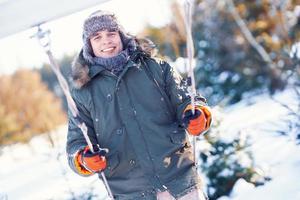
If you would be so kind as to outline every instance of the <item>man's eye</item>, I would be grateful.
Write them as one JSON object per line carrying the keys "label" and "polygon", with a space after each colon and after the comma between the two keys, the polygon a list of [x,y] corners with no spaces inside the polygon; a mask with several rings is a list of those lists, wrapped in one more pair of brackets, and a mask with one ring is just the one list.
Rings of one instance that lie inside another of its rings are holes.
{"label": "man's eye", "polygon": [[93,37],[92,39],[97,41],[98,40],[102,39],[101,38],[100,36],[95,36],[97,37]]}
{"label": "man's eye", "polygon": [[112,37],[116,35],[116,33],[109,33],[108,36]]}

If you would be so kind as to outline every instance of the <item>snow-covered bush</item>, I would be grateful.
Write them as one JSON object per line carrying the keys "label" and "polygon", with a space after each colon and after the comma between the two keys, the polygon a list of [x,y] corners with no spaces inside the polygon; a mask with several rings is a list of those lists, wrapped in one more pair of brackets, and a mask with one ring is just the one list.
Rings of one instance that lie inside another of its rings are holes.
{"label": "snow-covered bush", "polygon": [[250,149],[251,143],[251,138],[240,132],[234,139],[230,140],[221,138],[221,134],[227,134],[218,129],[219,120],[205,137],[207,145],[203,145],[207,147],[200,152],[201,167],[201,171],[206,177],[207,181],[207,193],[210,199],[213,200],[218,198],[224,195],[229,195],[233,188],[236,182],[241,178],[245,179],[246,181],[255,185],[256,186],[262,185],[271,178],[265,176],[262,170],[256,167],[252,153]]}
{"label": "snow-covered bush", "polygon": [[[278,130],[277,130],[281,135],[285,135],[295,140],[298,145],[300,144],[300,58],[294,56],[293,58],[294,64],[294,69],[289,72],[290,74],[288,78],[290,98],[287,100],[279,100],[274,97],[272,97],[273,100],[279,104],[277,105],[284,107],[288,113],[280,118],[284,122],[284,126]],[[300,47],[299,46],[299,50],[294,52],[298,55],[300,51]]]}

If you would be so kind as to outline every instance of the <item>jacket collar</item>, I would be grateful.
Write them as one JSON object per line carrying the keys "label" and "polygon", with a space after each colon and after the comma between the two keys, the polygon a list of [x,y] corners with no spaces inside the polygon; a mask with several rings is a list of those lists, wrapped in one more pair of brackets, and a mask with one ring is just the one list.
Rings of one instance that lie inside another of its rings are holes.
{"label": "jacket collar", "polygon": [[89,67],[89,74],[88,74],[90,78],[91,79],[92,79],[97,75],[102,73],[105,69],[103,66],[95,65],[93,65]]}
{"label": "jacket collar", "polygon": [[[97,75],[102,73],[106,69],[102,66],[95,66],[91,65],[88,61],[84,59],[83,54],[83,50],[81,50],[77,57],[74,60],[72,64],[71,77],[72,84],[74,88],[80,89],[81,88],[85,85],[93,78]],[[138,47],[139,50],[134,51],[130,56],[129,60],[126,67],[124,68],[125,72],[127,71],[129,67],[134,66],[138,66],[140,56],[150,56],[150,53],[147,52],[147,44],[141,44],[138,39],[137,41]],[[124,76],[124,73],[120,73],[123,74]]]}

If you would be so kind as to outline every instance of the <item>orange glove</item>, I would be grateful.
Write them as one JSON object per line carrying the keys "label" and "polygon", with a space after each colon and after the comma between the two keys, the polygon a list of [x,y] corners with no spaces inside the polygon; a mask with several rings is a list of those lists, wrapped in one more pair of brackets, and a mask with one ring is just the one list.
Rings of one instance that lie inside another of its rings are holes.
{"label": "orange glove", "polygon": [[104,155],[107,153],[106,151],[98,148],[99,147],[94,148],[95,152],[93,154],[90,150],[88,146],[86,146],[82,152],[78,153],[77,160],[81,166],[82,166],[89,171],[93,173],[98,172],[99,172],[105,169],[107,165],[106,159]]}
{"label": "orange glove", "polygon": [[192,106],[190,105],[188,105],[185,110],[183,116],[183,123],[186,128],[191,135],[197,136],[206,131],[210,127],[211,121],[211,113],[208,107],[206,106],[195,106],[195,112],[193,116],[192,110]]}

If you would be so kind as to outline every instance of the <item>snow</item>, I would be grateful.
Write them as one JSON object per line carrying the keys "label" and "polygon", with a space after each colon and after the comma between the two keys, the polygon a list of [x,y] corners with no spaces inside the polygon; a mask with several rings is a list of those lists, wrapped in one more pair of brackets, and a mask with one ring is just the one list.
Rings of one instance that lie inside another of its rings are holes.
{"label": "snow", "polygon": [[[228,133],[236,133],[239,131],[246,133],[251,137],[251,149],[254,154],[255,162],[273,179],[262,186],[255,187],[241,178],[235,185],[230,197],[222,197],[218,200],[225,200],[229,199],[234,200],[271,199],[273,200],[292,199],[300,199],[300,184],[299,180],[300,174],[300,146],[296,144],[294,135],[282,136],[275,131],[286,130],[286,125],[283,120],[289,118],[287,109],[281,106],[278,102],[285,103],[289,105],[292,109],[296,109],[297,101],[292,89],[287,89],[286,91],[276,94],[272,99],[267,95],[262,95],[252,98],[250,104],[248,99],[230,107],[227,107],[224,119],[221,126]],[[221,136],[229,140],[234,134]]]}
{"label": "snow", "polygon": [[[297,42],[297,43],[293,45],[291,50],[290,55],[292,57],[300,58],[300,42]],[[300,6],[298,6],[299,14],[300,12]]]}
{"label": "snow", "polygon": [[[291,88],[275,95],[272,100],[267,94],[256,96],[248,95],[244,100],[232,106],[225,108],[222,115],[223,120],[220,128],[226,131],[227,135],[222,135],[222,139],[226,140],[230,140],[238,134],[243,134],[242,137],[251,137],[251,150],[255,159],[255,164],[259,166],[272,179],[262,186],[256,187],[242,179],[238,180],[234,187],[232,192],[229,197],[222,197],[218,200],[237,200],[270,199],[274,200],[289,199],[300,199],[300,145],[297,146],[293,135],[283,136],[276,131],[281,130],[287,130],[286,125],[284,120],[289,119],[288,111],[277,102],[287,103],[295,110],[297,102],[295,96]],[[0,174],[0,200],[4,199],[15,200],[34,200],[53,199],[58,200],[71,199],[72,195],[71,190],[77,197],[85,192],[89,192],[91,187],[94,187],[93,193],[99,196],[94,199],[105,199],[106,193],[105,189],[101,181],[95,176],[89,178],[78,176],[68,167],[65,153],[66,125],[51,133],[55,145],[53,148],[45,135],[37,136],[30,141],[29,145],[19,144],[5,147],[1,149],[0,160],[1,165]],[[202,151],[210,147],[201,140],[199,141],[198,151]],[[237,154],[238,158],[247,166],[249,162],[243,154]],[[227,174],[231,172],[224,170],[221,174]],[[215,109],[215,117],[219,117],[218,113]]]}
{"label": "snow", "polygon": [[[173,67],[180,73],[182,74],[187,72],[189,67],[190,66],[186,66],[188,65],[188,60],[187,58],[179,57],[175,60],[175,62],[170,61],[169,64]],[[193,59],[192,62],[192,68],[195,68],[196,64],[196,59]]]}
{"label": "snow", "polygon": [[61,199],[69,199],[72,197],[70,191],[71,191],[78,195],[89,191],[89,187],[95,187],[95,194],[104,199],[106,193],[101,181],[98,181],[97,177],[83,177],[76,175],[68,166],[65,151],[66,128],[65,125],[51,135],[56,140],[56,145],[53,149],[45,136],[45,135],[38,136],[32,139],[29,145],[19,144],[2,149],[2,154],[0,157],[1,168],[0,175],[0,199],[18,200],[20,199],[24,200]]}
{"label": "snow", "polygon": [[299,181],[300,173],[300,164],[299,153],[300,151],[299,146],[295,146],[295,144],[293,141],[289,140],[283,136],[277,137],[269,137],[269,139],[267,135],[262,135],[263,140],[258,139],[253,148],[255,153],[255,156],[257,163],[261,163],[262,165],[269,166],[270,170],[270,174],[272,180],[268,182],[263,186],[258,187],[254,187],[250,184],[245,182],[244,180],[240,180],[235,186],[231,195],[231,199],[237,200],[264,199],[280,200],[283,199],[299,199],[300,191],[300,185]]}

